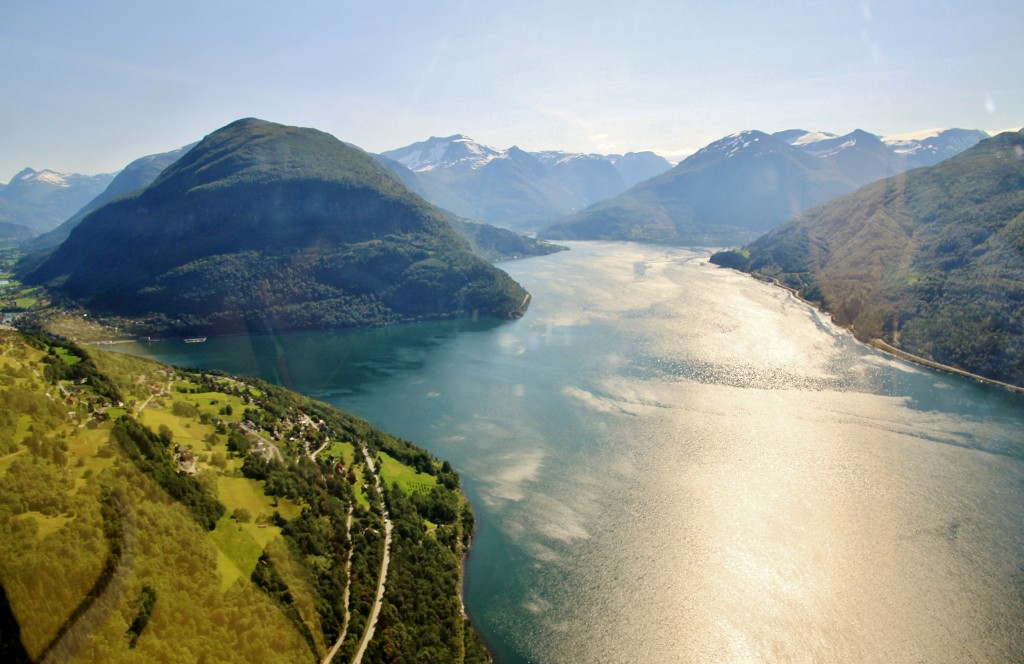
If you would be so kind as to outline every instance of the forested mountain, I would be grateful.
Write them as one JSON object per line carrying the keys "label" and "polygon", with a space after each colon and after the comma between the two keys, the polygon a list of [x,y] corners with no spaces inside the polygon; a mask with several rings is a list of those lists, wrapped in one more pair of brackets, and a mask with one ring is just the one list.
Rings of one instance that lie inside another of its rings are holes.
{"label": "forested mountain", "polygon": [[631,153],[620,155],[575,154],[558,151],[528,152],[515,147],[503,150],[481,145],[462,134],[440,138],[436,137],[401,148],[384,152],[384,156],[401,164],[410,170],[422,186],[424,195],[435,204],[460,216],[484,221],[520,231],[535,231],[563,215],[618,193],[637,182],[665,171],[670,167],[667,161],[651,152]]}
{"label": "forested mountain", "polygon": [[498,227],[488,223],[459,218],[452,216],[449,221],[455,231],[467,240],[476,254],[488,261],[495,262],[549,254],[564,250],[566,247],[523,235],[511,230]]}
{"label": "forested mountain", "polygon": [[106,188],[113,178],[114,174],[88,175],[61,173],[47,169],[41,171],[25,168],[14,176],[7,185],[0,184],[0,222],[15,224],[27,227],[35,234],[43,233],[51,230],[67,219]]}
{"label": "forested mountain", "polygon": [[319,131],[245,118],[212,133],[166,170],[148,188],[116,199],[87,215],[57,250],[26,280],[44,284],[98,313],[142,319],[150,329],[192,334],[355,326],[468,314],[506,318],[520,315],[529,299],[525,291],[505,274],[473,255],[468,244],[452,230],[442,212],[411,192],[367,154]]}
{"label": "forested mountain", "polygon": [[383,566],[388,571],[379,624],[366,661],[417,661],[427,651],[438,661],[468,664],[490,661],[480,639],[460,609],[461,566],[473,530],[473,516],[450,466],[348,414],[270,384],[218,374],[184,371],[125,355],[85,349],[55,338],[0,330],[0,649],[7,661],[116,662],[146,661],[321,662],[336,644],[335,662],[351,662],[372,613]]}
{"label": "forested mountain", "polygon": [[716,254],[711,261],[779,280],[829,311],[838,323],[851,326],[858,339],[879,338],[907,352],[1001,381],[1024,386],[1024,133],[1008,132],[982,142],[967,151],[931,167],[919,169],[865,186],[856,192],[810,210],[742,249]]}
{"label": "forested mountain", "polygon": [[36,238],[24,248],[30,251],[46,249],[58,246],[68,237],[72,229],[78,225],[90,212],[119,197],[145,187],[152,183],[163,170],[176,161],[195,145],[193,144],[171,151],[142,157],[133,161],[117,174],[104,190],[56,228]]}
{"label": "forested mountain", "polygon": [[790,130],[770,135],[759,131],[741,132],[716,141],[686,159],[670,171],[639,184],[621,194],[556,222],[541,235],[550,239],[610,239],[714,245],[748,241],[809,208],[868,183],[906,170],[939,155],[943,156],[981,140],[985,133],[956,130],[938,132],[927,146],[913,138],[891,144],[861,129],[844,136],[800,130]]}

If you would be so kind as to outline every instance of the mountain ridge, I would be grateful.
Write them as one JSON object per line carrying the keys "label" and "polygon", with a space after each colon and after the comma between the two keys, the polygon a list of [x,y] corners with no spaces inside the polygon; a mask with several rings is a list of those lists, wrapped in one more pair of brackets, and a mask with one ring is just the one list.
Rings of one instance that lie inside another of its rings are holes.
{"label": "mountain ridge", "polygon": [[[551,240],[592,239],[631,240],[711,245],[744,243],[817,204],[854,190],[866,183],[898,173],[946,154],[937,144],[911,159],[888,146],[880,137],[858,129],[843,136],[795,129],[770,134],[756,130],[746,130],[718,139],[683,160],[668,172],[642,182],[619,194],[555,222],[540,235]],[[947,146],[968,143],[973,131],[952,130]]]}
{"label": "mountain ridge", "polygon": [[444,137],[436,137],[380,153],[410,169],[422,185],[424,194],[429,200],[459,216],[480,220],[520,231],[535,231],[562,215],[624,190],[630,185],[671,168],[667,161],[651,152],[633,152],[622,155],[606,155],[571,153],[553,150],[532,153],[516,147],[498,149],[480,144],[462,133]]}

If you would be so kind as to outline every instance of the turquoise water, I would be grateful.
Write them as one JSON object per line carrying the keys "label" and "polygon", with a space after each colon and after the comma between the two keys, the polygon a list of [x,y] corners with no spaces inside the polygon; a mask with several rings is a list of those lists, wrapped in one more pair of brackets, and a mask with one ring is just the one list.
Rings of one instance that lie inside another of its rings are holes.
{"label": "turquoise water", "polygon": [[918,661],[1024,661],[1024,399],[995,388],[910,365],[866,348],[787,293],[706,263],[705,253],[621,243],[585,243],[559,254],[501,265],[535,296],[526,317],[511,323],[432,323],[379,330],[210,340],[203,344],[158,343],[129,349],[167,362],[262,376],[342,407],[453,462],[475,507],[479,529],[467,567],[466,606],[499,662]]}

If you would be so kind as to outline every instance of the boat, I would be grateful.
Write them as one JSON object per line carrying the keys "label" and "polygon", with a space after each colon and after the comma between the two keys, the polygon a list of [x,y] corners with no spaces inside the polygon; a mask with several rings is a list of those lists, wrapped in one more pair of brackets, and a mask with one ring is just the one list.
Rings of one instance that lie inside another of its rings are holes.
{"label": "boat", "polygon": [[184,339],[184,343],[203,343],[208,339],[205,337],[191,337]]}

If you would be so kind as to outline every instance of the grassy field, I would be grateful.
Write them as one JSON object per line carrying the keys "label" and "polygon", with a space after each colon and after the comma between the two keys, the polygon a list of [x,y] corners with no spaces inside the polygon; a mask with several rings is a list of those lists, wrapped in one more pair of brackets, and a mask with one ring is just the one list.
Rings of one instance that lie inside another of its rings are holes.
{"label": "grassy field", "polygon": [[73,354],[66,348],[59,346],[55,346],[54,350],[57,356],[61,358],[66,365],[74,365],[81,362],[81,358]]}
{"label": "grassy field", "polygon": [[381,477],[389,486],[393,483],[397,483],[405,492],[410,494],[422,491],[430,491],[436,483],[436,478],[428,474],[418,472],[414,469],[402,463],[382,451],[379,455],[381,459],[381,465],[379,470]]}
{"label": "grassy field", "polygon": [[[247,580],[255,567],[266,543],[261,543],[254,538],[248,524],[237,523],[229,514],[225,514],[218,522],[217,527],[210,535],[217,547],[217,569],[221,576],[221,590],[226,592],[239,578]],[[275,530],[275,536],[279,536],[279,528],[267,527],[263,531]]]}

